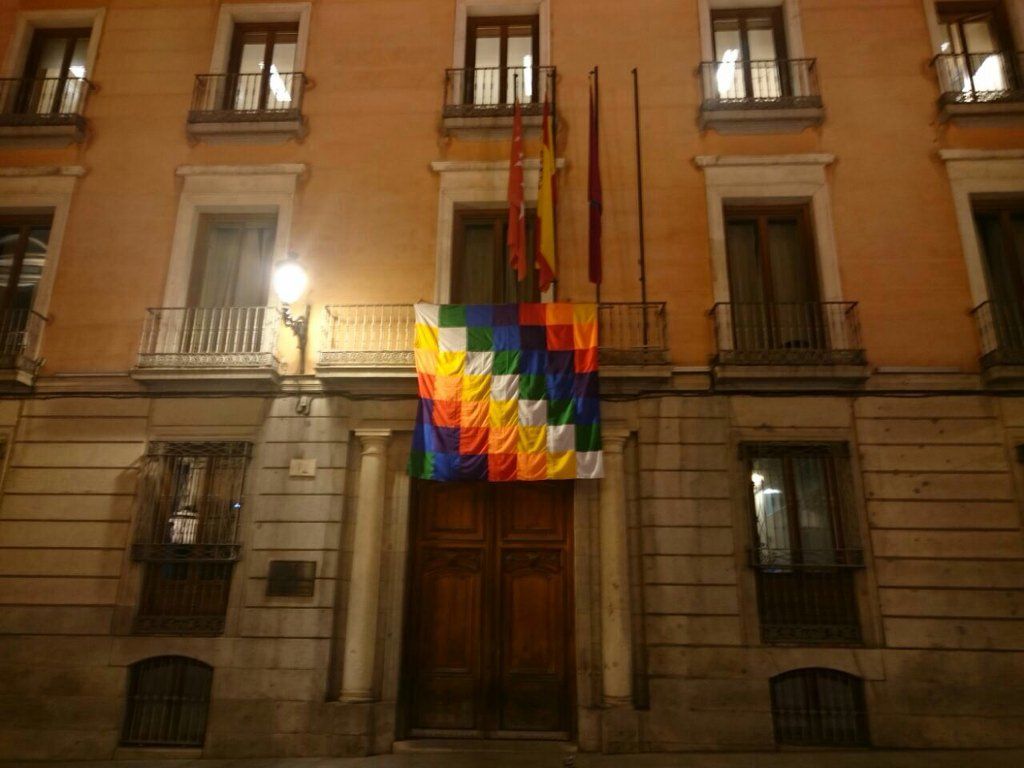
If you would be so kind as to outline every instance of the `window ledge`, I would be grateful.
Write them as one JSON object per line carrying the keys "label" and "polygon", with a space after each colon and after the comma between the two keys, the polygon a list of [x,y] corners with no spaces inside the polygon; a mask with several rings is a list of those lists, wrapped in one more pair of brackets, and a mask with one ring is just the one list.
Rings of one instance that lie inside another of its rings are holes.
{"label": "window ledge", "polygon": [[194,389],[198,387],[206,389],[231,388],[241,384],[254,388],[267,389],[276,388],[280,382],[279,366],[275,358],[263,364],[228,366],[219,366],[212,364],[204,367],[168,364],[164,365],[140,365],[131,370],[130,376],[135,380],[156,388],[177,389]]}
{"label": "window ledge", "polygon": [[831,365],[761,365],[715,364],[712,368],[712,373],[716,386],[763,389],[817,389],[828,388],[847,389],[861,386],[870,376],[869,367],[865,364]]}
{"label": "window ledge", "polygon": [[246,119],[227,119],[219,113],[191,113],[187,123],[187,131],[190,138],[214,143],[243,141],[261,143],[281,142],[293,139],[300,140],[304,138],[308,131],[305,120],[301,115],[290,115],[281,119],[269,118],[262,116]]}
{"label": "window ledge", "polygon": [[61,147],[76,143],[82,143],[86,137],[86,125],[83,117],[71,122],[58,122],[24,125],[0,124],[0,146],[17,146]]}
{"label": "window ledge", "polygon": [[8,361],[4,361],[0,370],[0,389],[16,389],[31,388],[34,384],[36,376],[35,372],[38,367],[36,362],[20,356],[13,365]]}
{"label": "window ledge", "polygon": [[[496,139],[508,138],[511,134],[513,119],[512,115],[498,114],[450,114],[446,111],[442,124],[444,135],[453,135],[465,138]],[[542,120],[542,116],[523,114],[522,121],[525,135],[539,134]]]}
{"label": "window ledge", "polygon": [[824,121],[825,112],[820,103],[793,105],[767,103],[769,104],[702,105],[699,120],[700,130],[712,129],[722,134],[798,133],[807,128],[819,125]]}
{"label": "window ledge", "polygon": [[119,747],[114,751],[114,760],[153,760],[176,759],[200,759],[203,754],[202,748],[196,747]]}
{"label": "window ledge", "polygon": [[1000,387],[1018,387],[1024,384],[1024,364],[1004,363],[983,365],[981,376],[982,382],[985,386]]}
{"label": "window ledge", "polygon": [[940,122],[950,122],[960,125],[999,125],[1006,122],[1019,121],[1024,117],[1024,93],[1021,97],[989,101],[981,101],[964,103],[948,101],[941,99],[939,106],[939,116]]}

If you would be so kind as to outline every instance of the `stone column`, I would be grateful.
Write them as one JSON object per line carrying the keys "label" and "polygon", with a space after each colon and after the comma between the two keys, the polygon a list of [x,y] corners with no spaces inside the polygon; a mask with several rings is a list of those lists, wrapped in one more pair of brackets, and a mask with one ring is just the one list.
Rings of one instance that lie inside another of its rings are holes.
{"label": "stone column", "polygon": [[626,518],[626,498],[624,460],[624,449],[628,432],[621,430],[605,430],[602,437],[605,475],[600,482],[600,580],[601,636],[603,671],[603,697],[605,705],[632,704],[632,662],[630,592]]}
{"label": "stone column", "polygon": [[385,503],[387,452],[390,430],[365,429],[354,432],[361,444],[361,462],[359,476],[351,577],[346,622],[342,677],[341,701],[355,702],[372,700],[381,567],[382,534]]}

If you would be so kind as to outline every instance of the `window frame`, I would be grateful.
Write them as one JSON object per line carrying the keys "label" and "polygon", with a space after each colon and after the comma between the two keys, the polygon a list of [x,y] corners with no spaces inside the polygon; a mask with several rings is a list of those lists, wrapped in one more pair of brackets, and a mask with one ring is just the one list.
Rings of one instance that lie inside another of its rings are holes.
{"label": "window frame", "polygon": [[[263,54],[264,68],[261,74],[259,92],[256,111],[265,111],[269,97],[271,70],[265,63],[272,61],[278,33],[295,34],[296,58],[297,63],[300,32],[300,20],[295,21],[261,22],[237,22],[233,25],[231,42],[226,74],[238,78],[243,77],[240,71],[242,51],[245,45],[244,36],[250,34],[266,34]],[[237,79],[235,87],[225,89],[224,98],[224,109],[228,111],[237,111],[232,104],[238,88]],[[283,73],[279,75],[295,74],[295,72]]]}
{"label": "window frame", "polygon": [[[450,289],[451,298],[458,303],[470,303],[465,300],[465,286],[455,285],[464,273],[465,259],[465,223],[472,221],[488,221],[492,222],[493,245],[492,255],[504,254],[500,260],[507,268],[507,227],[508,213],[507,209],[490,208],[455,208],[453,226],[451,264],[452,283]],[[540,302],[541,295],[537,288],[537,268],[531,263],[528,272],[525,297],[516,289],[516,301],[495,298],[503,287],[500,270],[494,271],[491,289],[491,301],[486,303],[513,303],[517,301]],[[526,225],[527,239],[526,246],[527,256],[529,260],[535,244],[530,236],[531,231],[535,237],[536,215],[536,208],[526,207]]]}
{"label": "window frame", "polygon": [[[44,273],[48,266],[50,251],[49,243],[52,236],[54,215],[50,213],[28,213],[22,214],[6,213],[0,207],[0,226],[18,227],[21,231],[19,243],[14,255],[6,289],[0,289],[0,316],[10,310],[11,298],[16,291],[23,267],[29,232],[35,227],[46,226],[49,231],[47,243],[47,259],[43,266]],[[38,284],[33,291],[32,305],[28,309],[33,312],[39,290]],[[40,275],[40,284],[43,279]]]}
{"label": "window frame", "polygon": [[[1013,51],[1012,30],[1003,0],[975,0],[947,2],[940,1],[935,3],[935,14],[940,28],[945,27],[955,29],[964,53],[977,54]],[[966,44],[967,40],[962,25],[973,16],[991,16],[991,29],[999,47],[998,51],[969,51]]]}
{"label": "window frame", "polygon": [[[533,67],[533,89],[534,99],[539,93],[539,54],[540,48],[539,33],[540,25],[539,14],[514,16],[474,16],[467,18],[465,59],[468,70],[476,71],[475,62],[476,46],[478,38],[476,33],[479,27],[495,26],[500,28],[499,61],[497,68],[499,72],[498,93],[501,97],[497,105],[507,105],[508,75],[509,70],[507,52],[509,34],[509,28],[513,26],[530,26],[531,32]],[[475,78],[465,77],[465,92],[463,98],[465,104],[473,104],[475,93],[474,86]]]}

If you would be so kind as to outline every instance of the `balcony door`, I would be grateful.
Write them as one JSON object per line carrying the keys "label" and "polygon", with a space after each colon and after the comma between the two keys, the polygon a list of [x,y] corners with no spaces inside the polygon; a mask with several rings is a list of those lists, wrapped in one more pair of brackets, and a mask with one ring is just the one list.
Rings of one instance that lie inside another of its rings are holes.
{"label": "balcony door", "polygon": [[79,113],[85,95],[86,59],[91,29],[62,29],[35,29],[24,71],[24,78],[18,105],[18,112],[40,115],[66,115]]}
{"label": "balcony door", "polygon": [[51,215],[17,215],[13,216],[0,216],[0,356],[16,355],[25,351],[29,343],[26,335],[32,321],[35,298],[45,267],[51,223]]}
{"label": "balcony door", "polygon": [[1001,353],[1024,357],[1024,199],[975,202],[974,216],[985,265],[989,299],[987,317],[981,321],[991,326],[997,348]]}
{"label": "balcony door", "polygon": [[524,281],[519,282],[516,273],[509,264],[507,241],[507,209],[496,210],[456,210],[454,226],[451,297],[452,303],[479,304],[535,302],[540,300],[536,271],[532,266],[533,259],[531,255],[535,234],[535,213],[527,210],[526,227],[527,257],[531,264]]}
{"label": "balcony door", "polygon": [[714,56],[717,63],[716,76],[716,87],[720,99],[756,101],[776,100],[790,93],[789,79],[785,61],[787,56],[782,6],[768,8],[716,10],[712,12]]}
{"label": "balcony door", "polygon": [[733,341],[738,352],[765,353],[765,363],[787,355],[800,356],[811,350],[828,350],[830,346],[819,297],[817,272],[808,212],[805,206],[754,207],[732,206],[725,210],[727,258],[728,264]]}
{"label": "balcony door", "polygon": [[937,6],[941,39],[940,51],[946,58],[944,71],[954,81],[950,84],[959,90],[968,101],[1012,90],[1016,81],[1014,71],[1017,65],[1013,58],[1012,38],[1002,2],[984,2],[940,2]]}
{"label": "balcony door", "polygon": [[203,354],[239,354],[266,351],[268,322],[271,310],[267,308],[276,234],[276,214],[204,214],[200,216],[189,286],[188,307],[182,319],[180,352]]}
{"label": "balcony door", "polygon": [[239,24],[235,26],[229,67],[229,80],[225,95],[228,100],[227,109],[244,112],[257,112],[296,109],[298,105],[292,102],[296,95],[294,84],[298,37],[298,22],[266,24]]}
{"label": "balcony door", "polygon": [[531,103],[539,97],[538,78],[539,25],[537,16],[515,17],[470,17],[467,22],[467,48],[465,61],[471,76],[466,78],[465,102],[480,106],[496,106],[512,104],[516,95],[521,103]]}

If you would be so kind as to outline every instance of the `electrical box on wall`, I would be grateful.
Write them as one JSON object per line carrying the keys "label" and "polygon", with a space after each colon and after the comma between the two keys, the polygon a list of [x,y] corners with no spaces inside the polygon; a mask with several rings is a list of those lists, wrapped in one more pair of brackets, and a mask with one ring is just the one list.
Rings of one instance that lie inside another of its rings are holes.
{"label": "electrical box on wall", "polygon": [[301,458],[295,458],[290,461],[289,472],[289,477],[314,477],[316,473],[316,458],[305,459]]}

